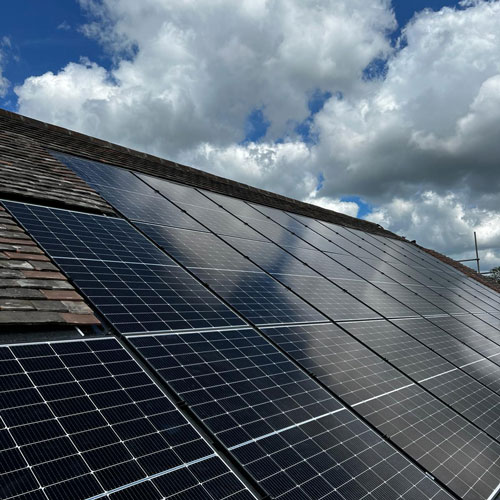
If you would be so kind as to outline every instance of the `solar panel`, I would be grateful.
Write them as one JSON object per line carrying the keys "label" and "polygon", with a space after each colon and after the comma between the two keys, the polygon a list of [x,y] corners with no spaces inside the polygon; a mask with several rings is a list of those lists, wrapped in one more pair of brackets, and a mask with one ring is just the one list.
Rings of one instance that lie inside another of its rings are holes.
{"label": "solar panel", "polygon": [[157,190],[172,202],[186,204],[197,207],[205,208],[213,210],[217,208],[207,197],[203,196],[199,190],[192,187],[171,182],[151,176],[138,173],[137,177],[143,180],[148,185],[154,189]]}
{"label": "solar panel", "polygon": [[136,333],[148,331],[161,331],[179,329],[237,326],[245,323],[225,305],[124,220],[9,202],[5,204],[31,234],[70,277],[101,313],[121,333]]}
{"label": "solar panel", "polygon": [[[384,321],[377,322],[350,323],[343,326],[359,340],[364,343],[419,384],[489,435],[495,439],[500,439],[500,417],[496,409],[500,407],[500,391],[496,393],[446,359],[394,326]],[[406,322],[401,320],[398,324],[404,327]]]}
{"label": "solar panel", "polygon": [[[1,430],[3,467],[1,498],[13,499],[37,498],[52,500],[112,498],[116,499],[135,498],[141,494],[147,498],[180,498],[176,494],[184,494],[184,498],[223,498],[219,493],[234,500],[255,498],[152,380],[115,339],[104,339],[3,346],[0,350],[2,374],[2,419],[5,425]],[[187,476],[198,480],[184,482]]]}
{"label": "solar panel", "polygon": [[196,232],[174,230],[152,225],[138,225],[156,242],[174,256],[192,272],[247,319],[258,325],[282,323],[291,323],[325,321],[324,317],[303,301],[238,253],[215,236]]}
{"label": "solar panel", "polygon": [[[444,311],[438,307],[426,297],[424,287],[416,288],[409,288],[396,283],[391,284],[387,283],[381,283],[377,282],[377,286],[393,297],[397,297],[401,302],[422,316],[430,315],[443,314]],[[420,295],[415,291],[420,290]]]}
{"label": "solar panel", "polygon": [[462,323],[463,323],[484,336],[496,344],[500,345],[500,330],[499,330],[484,320],[485,315],[481,315],[463,314],[455,317]]}
{"label": "solar panel", "polygon": [[312,304],[324,313],[329,318],[336,320],[369,319],[379,318],[380,316],[361,302],[327,280],[321,277],[313,277],[284,274],[276,275],[279,280],[294,291],[305,300]]}
{"label": "solar panel", "polygon": [[273,498],[363,498],[370,493],[376,498],[403,498],[423,495],[427,498],[448,496],[345,408],[326,391],[275,349],[263,337],[251,330],[239,330],[175,335],[150,336],[130,339],[138,350],[200,418],[219,438],[233,455]]}
{"label": "solar panel", "polygon": [[400,446],[425,468],[442,481],[455,493],[460,497],[467,500],[490,497],[497,489],[500,470],[500,449],[498,444],[441,402],[415,384],[395,392],[368,401],[356,406],[357,410],[393,441]]}
{"label": "solar panel", "polygon": [[293,323],[325,321],[325,317],[265,273],[259,272],[233,271],[212,269],[192,269],[196,276],[230,304],[246,319],[257,325],[284,323]]}
{"label": "solar panel", "polygon": [[333,323],[326,324],[268,327],[263,329],[264,333],[311,373],[330,388],[346,402],[351,405],[401,388],[412,384],[411,380]]}
{"label": "solar panel", "polygon": [[435,317],[429,318],[429,321],[436,325],[452,336],[481,354],[485,357],[490,359],[499,365],[500,360],[495,357],[500,355],[500,345],[493,342],[485,336],[469,327],[455,317],[447,316]]}
{"label": "solar panel", "polygon": [[409,317],[415,316],[415,312],[410,309],[400,302],[372,284],[361,280],[345,280],[335,279],[334,282],[343,289],[347,290],[359,300],[372,308],[380,314],[388,318]]}
{"label": "solar panel", "polygon": [[214,203],[212,209],[197,207],[177,202],[178,205],[198,221],[207,227],[216,234],[241,237],[256,240],[266,240],[266,238],[255,231],[251,227],[225,211],[219,209],[215,210],[216,206]]}
{"label": "solar panel", "polygon": [[287,248],[287,251],[270,242],[256,242],[245,239],[226,237],[225,240],[264,269],[271,274],[285,273],[309,276],[318,276],[317,271],[325,275],[355,279],[357,276],[319,251],[312,249],[307,249],[299,247],[291,248]]}
{"label": "solar panel", "polygon": [[[196,267],[255,271],[259,269],[247,259],[242,256],[223,241],[213,234],[166,227],[150,224],[139,224],[135,224],[140,229],[172,256],[188,268]],[[251,241],[251,246],[260,242]]]}
{"label": "solar panel", "polygon": [[125,191],[148,196],[152,196],[155,193],[131,171],[113,166],[103,163],[66,154],[56,151],[51,151],[51,154],[65,165],[69,167],[90,185],[98,190],[104,186]]}

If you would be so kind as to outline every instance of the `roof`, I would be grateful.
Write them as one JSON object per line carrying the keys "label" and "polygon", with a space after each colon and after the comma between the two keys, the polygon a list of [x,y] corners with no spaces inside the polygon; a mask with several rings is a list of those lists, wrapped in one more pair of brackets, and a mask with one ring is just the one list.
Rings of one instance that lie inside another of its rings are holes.
{"label": "roof", "polygon": [[230,500],[411,499],[497,498],[500,486],[500,295],[463,266],[366,221],[343,215],[7,112],[0,112],[0,377],[2,480],[1,497],[10,500],[140,500]]}

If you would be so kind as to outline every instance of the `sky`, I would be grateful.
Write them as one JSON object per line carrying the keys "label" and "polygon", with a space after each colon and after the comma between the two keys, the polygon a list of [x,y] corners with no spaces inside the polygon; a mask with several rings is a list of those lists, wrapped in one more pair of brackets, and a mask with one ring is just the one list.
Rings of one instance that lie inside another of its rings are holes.
{"label": "sky", "polygon": [[482,271],[500,264],[500,0],[239,0],[65,0],[20,0],[2,4],[0,23],[0,107],[292,197],[375,222],[422,245],[459,259],[474,257],[473,232],[477,231]]}

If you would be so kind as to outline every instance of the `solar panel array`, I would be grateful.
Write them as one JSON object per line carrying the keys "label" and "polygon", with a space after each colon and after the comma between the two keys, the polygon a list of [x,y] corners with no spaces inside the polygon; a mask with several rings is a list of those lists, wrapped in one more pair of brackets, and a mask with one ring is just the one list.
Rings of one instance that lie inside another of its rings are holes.
{"label": "solar panel array", "polygon": [[[500,488],[500,295],[408,243],[343,227],[60,153],[53,154],[95,188],[123,217],[106,217],[6,201],[5,206],[58,264],[117,334],[125,336],[124,345],[113,339],[41,344],[34,350],[50,349],[37,361],[23,362],[22,346],[5,347],[7,370],[17,362],[21,371],[8,372],[8,398],[34,391],[43,399],[15,400],[14,414],[32,415],[42,430],[37,441],[49,455],[59,447],[51,441],[66,438],[77,451],[45,456],[46,470],[30,463],[32,442],[16,443],[16,421],[4,421],[9,463],[13,463],[10,498],[21,498],[28,491],[41,495],[28,498],[63,498],[59,484],[74,484],[74,498],[250,498],[261,495],[286,499],[494,498]],[[96,463],[86,460],[89,449],[79,448],[80,436],[95,428],[89,415],[89,429],[67,428],[56,413],[54,417],[66,434],[43,434],[46,419],[43,407],[78,404],[84,397],[97,407],[75,412],[99,414],[106,422],[95,425],[96,450],[117,445],[108,432],[117,433],[118,453],[93,453]],[[121,436],[107,414],[127,419],[129,408],[158,408],[159,399],[169,408],[168,419],[144,412],[134,436]],[[165,439],[175,434],[155,425],[156,420],[184,429],[175,443]],[[197,432],[197,428],[219,444],[216,453]],[[31,490],[17,491],[21,469]],[[83,364],[74,366],[65,361],[80,356]],[[58,468],[55,462],[68,456],[68,465]],[[142,360],[144,368],[133,360],[127,351]],[[175,397],[174,405],[158,387]],[[177,445],[193,454],[177,454]],[[56,394],[55,405],[44,394]],[[47,368],[37,369],[46,356]]]}

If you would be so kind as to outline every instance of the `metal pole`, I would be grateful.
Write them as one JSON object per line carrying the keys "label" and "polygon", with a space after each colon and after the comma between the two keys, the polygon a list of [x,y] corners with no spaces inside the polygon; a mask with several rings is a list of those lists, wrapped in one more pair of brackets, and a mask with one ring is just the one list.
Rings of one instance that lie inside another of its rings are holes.
{"label": "metal pole", "polygon": [[474,231],[475,250],[476,254],[477,270],[477,271],[480,275],[480,261],[478,253],[478,249],[476,232]]}

